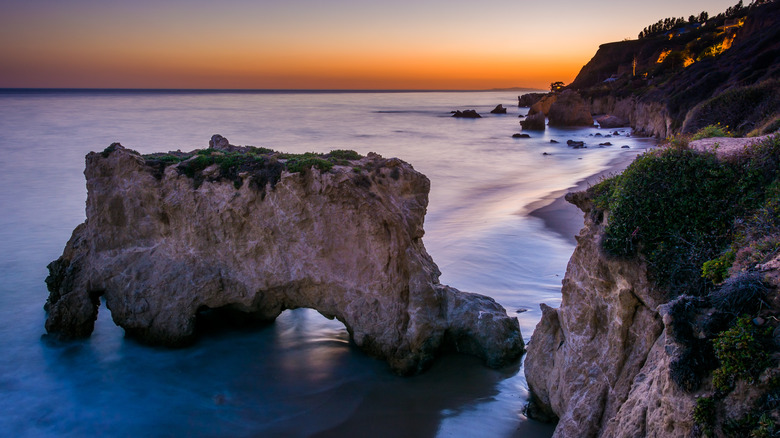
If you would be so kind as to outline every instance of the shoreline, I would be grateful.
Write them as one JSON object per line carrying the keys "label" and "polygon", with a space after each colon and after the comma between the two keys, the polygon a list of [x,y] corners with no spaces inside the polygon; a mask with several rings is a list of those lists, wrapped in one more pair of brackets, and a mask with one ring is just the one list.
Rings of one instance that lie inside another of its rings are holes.
{"label": "shoreline", "polygon": [[639,155],[647,151],[647,149],[637,149],[613,159],[608,164],[607,169],[587,177],[577,182],[572,186],[566,189],[553,192],[542,198],[527,205],[520,214],[541,219],[546,229],[576,245],[575,235],[578,235],[584,224],[583,214],[580,209],[566,201],[564,196],[568,193],[582,191],[597,183],[603,178],[612,176],[623,171]]}

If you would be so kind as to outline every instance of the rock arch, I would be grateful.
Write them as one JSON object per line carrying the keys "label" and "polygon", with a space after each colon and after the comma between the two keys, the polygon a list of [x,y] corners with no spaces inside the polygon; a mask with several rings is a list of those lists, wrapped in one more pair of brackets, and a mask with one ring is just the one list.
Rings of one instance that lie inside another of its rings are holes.
{"label": "rock arch", "polygon": [[91,334],[102,294],[115,322],[129,335],[151,344],[182,345],[193,340],[198,310],[227,308],[258,321],[272,321],[285,309],[308,307],[344,323],[356,345],[372,356],[386,359],[394,371],[409,375],[423,370],[441,350],[449,348],[483,357],[489,366],[500,366],[519,357],[524,347],[516,318],[509,318],[504,309],[489,297],[457,291],[438,282],[440,273],[421,242],[430,181],[405,162],[372,154],[322,171],[312,168],[296,172],[283,171],[276,182],[260,188],[252,184],[235,184],[217,177],[224,170],[215,165],[202,170],[209,175],[196,189],[192,178],[175,166],[154,169],[142,156],[117,144],[103,152],[87,154],[87,220],[76,228],[61,257],[50,265],[47,331],[67,337],[82,337]]}

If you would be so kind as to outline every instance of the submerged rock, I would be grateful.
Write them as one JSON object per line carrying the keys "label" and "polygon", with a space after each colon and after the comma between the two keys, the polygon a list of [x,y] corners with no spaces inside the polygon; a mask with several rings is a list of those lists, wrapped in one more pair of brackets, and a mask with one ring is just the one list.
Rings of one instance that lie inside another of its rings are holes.
{"label": "submerged rock", "polygon": [[[423,245],[423,223],[431,182],[408,163],[371,154],[367,157],[341,153],[338,160],[291,156],[240,147],[231,155],[221,152],[142,156],[117,144],[101,153],[91,153],[86,156],[87,220],[76,228],[61,257],[49,265],[46,331],[65,337],[83,337],[91,335],[102,295],[115,323],[125,329],[127,335],[151,344],[178,346],[194,341],[198,324],[205,314],[219,313],[253,322],[272,322],[284,309],[310,308],[344,323],[354,343],[368,354],[387,360],[393,370],[404,375],[420,372],[442,351],[451,350],[478,356],[496,368],[516,359],[524,350],[518,322],[490,297],[466,293],[439,283],[440,272]],[[216,138],[211,141],[215,149],[229,143]],[[245,160],[243,165],[231,167],[231,160]]]}
{"label": "submerged rock", "polygon": [[528,134],[520,133],[516,133],[511,136],[514,138],[530,138],[532,137]]}
{"label": "submerged rock", "polygon": [[481,118],[481,115],[476,112],[477,111],[472,109],[468,109],[463,111],[457,110],[452,112],[452,117],[459,118]]}

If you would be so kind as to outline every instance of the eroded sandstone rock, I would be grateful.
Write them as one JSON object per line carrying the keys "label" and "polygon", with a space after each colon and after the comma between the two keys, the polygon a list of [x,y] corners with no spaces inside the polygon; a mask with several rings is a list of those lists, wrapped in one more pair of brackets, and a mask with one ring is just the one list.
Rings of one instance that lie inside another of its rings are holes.
{"label": "eroded sandstone rock", "polygon": [[545,130],[545,125],[546,119],[544,113],[540,112],[530,115],[524,120],[523,119],[520,123],[524,130]]}
{"label": "eroded sandstone rock", "polygon": [[[491,298],[461,292],[438,282],[440,272],[422,244],[423,222],[428,200],[429,180],[403,161],[371,154],[358,160],[342,161],[324,172],[306,164],[301,171],[282,170],[285,161],[277,154],[263,157],[260,168],[248,166],[242,173],[213,164],[199,171],[197,178],[187,175],[201,155],[161,168],[137,153],[116,144],[101,153],[91,153],[86,156],[87,220],[76,228],[61,257],[50,265],[47,331],[67,337],[90,336],[102,295],[114,321],[130,335],[151,344],[177,346],[194,341],[199,314],[217,309],[257,321],[273,321],[283,310],[306,307],[343,322],[356,345],[372,356],[386,359],[397,373],[408,374],[422,371],[440,351],[447,348],[483,357],[490,366],[500,366],[519,357],[524,347],[517,321]],[[213,147],[242,149],[214,137]]]}
{"label": "eroded sandstone rock", "polygon": [[639,261],[616,260],[605,256],[600,249],[600,237],[606,220],[593,210],[591,202],[584,192],[567,195],[568,200],[587,212],[585,226],[577,237],[578,244],[569,262],[562,289],[562,301],[558,310],[542,305],[543,315],[528,345],[528,354],[525,361],[525,374],[536,404],[531,410],[560,417],[554,437],[635,436],[642,435],[601,435],[609,420],[615,417],[632,389],[663,329],[663,323],[656,309],[662,298],[649,284],[644,264]]}
{"label": "eroded sandstone rock", "polygon": [[581,96],[576,92],[572,90],[565,90],[557,95],[556,101],[551,105],[547,114],[550,126],[593,126],[593,119],[589,107]]}

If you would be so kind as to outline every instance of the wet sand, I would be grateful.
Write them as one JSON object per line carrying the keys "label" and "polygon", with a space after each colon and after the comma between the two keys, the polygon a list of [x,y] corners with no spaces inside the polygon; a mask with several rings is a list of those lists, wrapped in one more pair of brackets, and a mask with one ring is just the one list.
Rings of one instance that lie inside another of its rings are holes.
{"label": "wet sand", "polygon": [[523,214],[541,219],[544,223],[545,227],[566,239],[576,244],[575,236],[579,233],[584,223],[583,212],[568,202],[564,198],[567,193],[585,190],[603,179],[620,173],[639,155],[645,152],[645,149],[631,149],[609,163],[609,167],[605,170],[581,180],[568,189],[554,192],[543,198],[530,204],[524,209]]}

